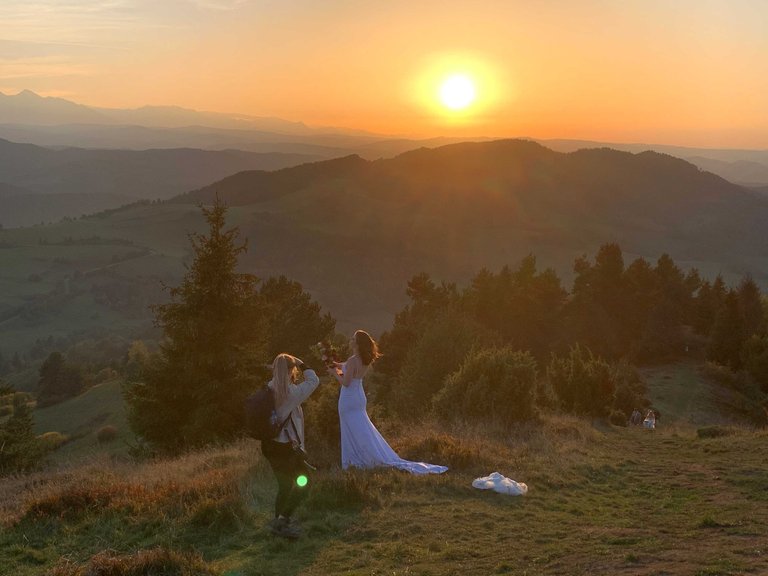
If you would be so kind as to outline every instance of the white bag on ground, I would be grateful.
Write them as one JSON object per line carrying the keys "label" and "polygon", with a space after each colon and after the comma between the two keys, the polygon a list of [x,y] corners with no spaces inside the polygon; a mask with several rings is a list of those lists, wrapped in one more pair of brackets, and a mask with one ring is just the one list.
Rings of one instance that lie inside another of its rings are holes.
{"label": "white bag on ground", "polygon": [[525,495],[529,489],[525,483],[519,483],[496,472],[488,476],[475,479],[472,483],[473,487],[484,490],[488,489],[492,489],[497,492],[509,495]]}

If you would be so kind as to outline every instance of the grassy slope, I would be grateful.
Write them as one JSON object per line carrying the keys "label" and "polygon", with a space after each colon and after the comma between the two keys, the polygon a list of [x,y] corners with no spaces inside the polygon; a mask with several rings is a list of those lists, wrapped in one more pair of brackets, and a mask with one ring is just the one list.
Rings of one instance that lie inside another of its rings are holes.
{"label": "grassy slope", "polygon": [[[765,465],[767,433],[738,429],[722,438],[697,439],[689,414],[705,414],[710,386],[699,380],[689,365],[657,368],[649,376],[651,392],[663,415],[660,428],[652,433],[640,429],[594,428],[584,421],[560,417],[546,417],[542,426],[499,432],[476,430],[442,430],[428,424],[389,436],[403,456],[451,464],[453,470],[444,476],[423,478],[390,471],[359,473],[321,472],[312,480],[310,499],[300,512],[307,534],[300,542],[290,543],[270,537],[264,530],[273,495],[273,481],[253,441],[161,462],[139,465],[103,460],[68,471],[0,483],[0,521],[19,521],[0,533],[0,574],[37,575],[65,554],[78,563],[107,548],[123,554],[159,545],[181,550],[197,550],[213,568],[225,574],[388,574],[692,574],[703,575],[768,573],[768,472]],[[529,484],[528,496],[515,498],[473,490],[470,480],[495,470]],[[713,413],[701,423],[719,422],[722,416]]]}
{"label": "grassy slope", "polygon": [[[135,438],[128,428],[125,411],[125,407],[120,391],[120,382],[116,380],[97,385],[80,396],[59,404],[38,410],[34,412],[36,434],[42,434],[46,432],[59,432],[69,437],[70,441],[54,453],[54,461],[61,462],[85,456],[107,452],[111,454],[127,454],[127,442],[133,442]],[[117,430],[118,434],[114,441],[107,444],[99,444],[96,437],[97,431],[104,426],[114,426]]]}

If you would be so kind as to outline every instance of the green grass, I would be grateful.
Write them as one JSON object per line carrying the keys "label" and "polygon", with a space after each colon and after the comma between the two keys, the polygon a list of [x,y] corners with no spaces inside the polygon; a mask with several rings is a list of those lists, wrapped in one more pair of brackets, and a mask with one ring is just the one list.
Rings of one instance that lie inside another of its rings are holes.
{"label": "green grass", "polygon": [[[127,454],[128,448],[126,442],[135,443],[135,437],[130,431],[126,420],[125,407],[120,391],[120,381],[111,381],[97,385],[77,397],[56,405],[34,411],[35,433],[39,435],[48,432],[61,432],[71,440],[51,455],[56,462],[63,462],[86,456],[107,452],[111,454]],[[97,430],[108,425],[115,426],[119,434],[111,443],[100,444],[96,437]]]}
{"label": "green grass", "polygon": [[[498,447],[489,440],[502,472],[530,485],[528,496],[515,498],[471,489],[471,479],[492,470],[467,468],[436,477],[414,477],[394,471],[344,473],[326,470],[312,478],[309,500],[299,513],[307,535],[294,544],[270,536],[262,526],[269,517],[274,487],[267,467],[259,460],[255,442],[166,462],[138,465],[116,464],[85,470],[79,485],[107,486],[150,486],[137,497],[127,488],[114,489],[114,499],[76,507],[70,504],[63,519],[56,513],[28,515],[0,536],[0,564],[16,575],[38,574],[64,555],[82,563],[106,548],[123,554],[159,546],[181,551],[198,551],[214,569],[227,574],[321,575],[336,574],[661,574],[758,573],[767,570],[768,507],[762,505],[768,484],[763,448],[768,435],[743,431],[730,437],[706,440],[665,431],[648,432],[635,429],[590,430],[585,423],[570,423],[582,436],[565,440],[550,423],[538,431],[519,431]],[[223,474],[210,487],[184,492],[185,483],[193,483],[218,470]],[[164,498],[161,477],[166,477],[187,496]],[[144,508],[119,499],[157,498]],[[416,438],[398,437],[398,448],[407,452]],[[67,480],[60,477],[47,490],[55,494]]]}
{"label": "green grass", "polygon": [[[604,574],[758,574],[768,572],[768,469],[765,465],[767,434],[731,424],[725,436],[699,438],[689,419],[691,409],[703,414],[712,391],[690,364],[655,369],[651,394],[663,390],[668,400],[652,398],[665,414],[657,431],[599,426],[574,418],[548,415],[538,424],[497,431],[479,426],[446,428],[431,422],[403,428],[382,422],[393,445],[403,456],[451,465],[449,474],[418,478],[394,470],[340,472],[326,454],[315,453],[322,470],[310,478],[308,500],[298,513],[306,533],[297,543],[276,539],[265,530],[274,497],[275,481],[259,454],[257,442],[249,441],[166,460],[136,463],[95,453],[78,465],[0,481],[0,574],[39,575],[66,558],[81,568],[105,550],[133,559],[138,551],[159,549],[198,554],[213,572],[231,575],[422,575],[507,574],[519,575]],[[38,430],[76,431],[79,424],[114,406],[117,384],[110,382],[69,403],[38,412]],[[496,470],[530,486],[525,497],[511,497],[472,489],[471,480]],[[89,453],[85,445],[68,459]],[[686,400],[677,387],[684,387],[692,396]]]}

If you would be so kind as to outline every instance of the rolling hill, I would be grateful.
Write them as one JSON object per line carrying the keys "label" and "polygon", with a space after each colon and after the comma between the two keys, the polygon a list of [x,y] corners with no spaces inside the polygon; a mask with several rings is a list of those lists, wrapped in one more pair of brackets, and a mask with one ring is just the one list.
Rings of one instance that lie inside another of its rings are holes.
{"label": "rolling hill", "polygon": [[318,157],[304,154],[254,153],[232,150],[210,151],[187,149],[159,149],[138,151],[122,150],[94,150],[78,148],[50,149],[28,144],[20,144],[0,139],[0,176],[3,186],[0,190],[0,223],[7,227],[25,226],[112,208],[141,199],[167,198],[245,169],[262,169],[269,170],[300,164]]}
{"label": "rolling hill", "polygon": [[249,241],[249,251],[241,258],[241,267],[261,277],[284,274],[301,282],[324,307],[338,319],[341,331],[363,326],[377,333],[387,329],[406,300],[405,285],[413,275],[424,271],[439,279],[464,282],[482,267],[494,269],[517,262],[529,253],[535,254],[541,267],[553,267],[568,285],[575,257],[594,253],[603,242],[618,242],[627,260],[639,256],[654,260],[666,251],[682,267],[696,267],[708,278],[721,272],[730,284],[749,272],[764,290],[768,285],[768,239],[763,232],[768,219],[768,199],[671,156],[650,152],[634,154],[602,148],[560,154],[530,141],[506,140],[414,150],[391,159],[371,161],[352,156],[273,171],[245,171],[161,203],[140,204],[50,226],[0,231],[0,351],[24,350],[40,337],[71,338],[97,330],[125,333],[150,325],[148,306],[165,298],[159,282],[177,283],[189,258],[188,232],[205,230],[197,203],[211,201],[217,193],[231,207],[228,218]]}

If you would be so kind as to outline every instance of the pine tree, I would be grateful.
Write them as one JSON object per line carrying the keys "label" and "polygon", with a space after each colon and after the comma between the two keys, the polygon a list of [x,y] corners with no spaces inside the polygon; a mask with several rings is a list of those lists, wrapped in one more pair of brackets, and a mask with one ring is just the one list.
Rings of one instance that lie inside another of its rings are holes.
{"label": "pine tree", "polygon": [[14,413],[8,420],[0,425],[0,475],[5,475],[10,473],[27,471],[35,467],[43,457],[44,453],[42,446],[34,434],[34,425],[31,410],[24,401],[14,406]]}
{"label": "pine tree", "polygon": [[751,276],[745,276],[737,289],[740,309],[744,326],[745,336],[748,337],[754,334],[762,334],[764,329],[764,320],[760,289]]}
{"label": "pine tree", "polygon": [[707,352],[708,359],[738,370],[742,367],[741,351],[745,338],[743,322],[737,293],[732,290],[727,293],[724,302],[715,319]]}
{"label": "pine tree", "polygon": [[287,351],[302,358],[309,357],[310,347],[319,341],[324,340],[333,334],[336,322],[328,313],[321,315],[320,305],[312,300],[310,294],[304,291],[302,285],[283,276],[267,279],[260,287],[259,294],[265,307],[267,326],[269,337],[268,358],[273,357],[279,353]]}
{"label": "pine tree", "polygon": [[171,451],[231,439],[239,433],[243,400],[252,388],[263,364],[267,362],[265,316],[257,288],[258,280],[254,275],[236,272],[238,256],[246,250],[246,244],[237,244],[238,229],[224,230],[226,207],[217,201],[213,207],[202,210],[209,227],[208,235],[190,234],[194,257],[180,286],[170,289],[171,302],[154,307],[156,325],[162,329],[165,337],[159,353],[143,371],[143,382],[126,383],[125,395],[129,408],[129,420],[134,431],[156,447]]}
{"label": "pine tree", "polygon": [[51,352],[39,369],[39,376],[37,396],[40,406],[47,406],[77,395],[82,392],[85,386],[85,381],[81,369],[73,364],[68,363],[60,352]]}

